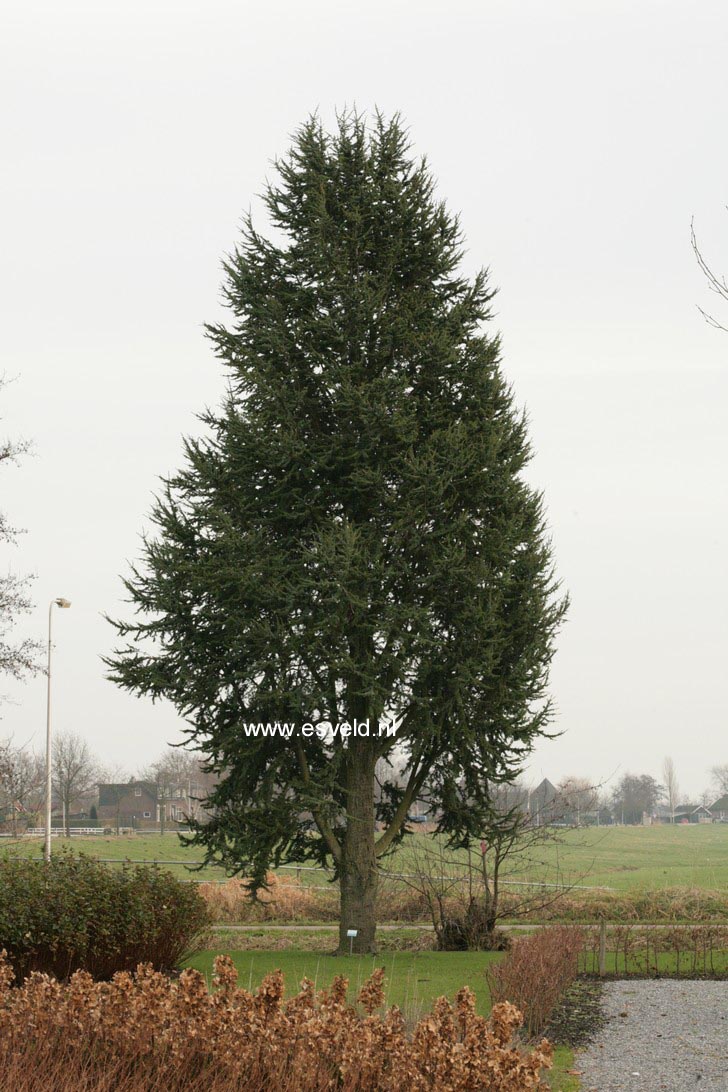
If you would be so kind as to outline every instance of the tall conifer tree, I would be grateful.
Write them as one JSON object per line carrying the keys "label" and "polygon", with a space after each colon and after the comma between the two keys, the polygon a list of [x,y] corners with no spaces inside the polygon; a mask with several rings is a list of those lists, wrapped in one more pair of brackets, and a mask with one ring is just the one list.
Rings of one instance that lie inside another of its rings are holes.
{"label": "tall conifer tree", "polygon": [[[379,862],[405,834],[407,815],[424,793],[443,833],[456,845],[477,837],[488,807],[487,784],[511,776],[551,719],[546,687],[555,634],[563,615],[539,496],[521,476],[530,456],[525,427],[500,368],[498,338],[485,332],[492,292],[485,271],[470,279],[462,273],[459,223],[436,198],[428,165],[413,160],[401,121],[346,115],[329,134],[315,117],[303,125],[263,196],[275,232],[266,238],[247,219],[239,246],[224,266],[231,322],[207,329],[231,382],[222,409],[204,414],[205,439],[187,441],[184,469],[166,481],[152,515],[156,528],[126,585],[137,616],[115,624],[125,643],[109,659],[111,678],[130,691],[170,700],[186,719],[191,743],[208,754],[221,779],[209,798],[213,817],[193,834],[208,857],[262,885],[269,866],[304,861],[333,864],[341,884],[340,950],[348,950],[347,929],[357,929],[355,951],[373,950]],[[375,764],[395,750],[406,763],[405,779],[390,777],[375,793]],[[295,722],[292,737],[245,735],[243,723]],[[362,725],[362,735],[312,733],[302,726],[321,721]],[[399,723],[395,735],[378,735],[377,724],[390,716]]]}

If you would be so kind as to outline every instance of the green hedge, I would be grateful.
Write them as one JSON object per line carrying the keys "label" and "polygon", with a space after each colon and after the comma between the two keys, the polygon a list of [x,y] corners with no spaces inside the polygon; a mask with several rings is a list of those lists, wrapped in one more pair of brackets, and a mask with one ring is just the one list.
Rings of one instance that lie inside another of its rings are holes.
{"label": "green hedge", "polygon": [[84,969],[98,979],[107,979],[118,970],[133,970],[140,963],[150,963],[159,971],[170,971],[179,966],[184,957],[196,948],[209,919],[206,906],[193,884],[186,884],[156,867],[136,866],[109,867],[85,856],[63,852],[48,864],[36,860],[0,858],[0,949],[5,948],[19,980],[35,970],[45,972],[65,981],[76,969]]}

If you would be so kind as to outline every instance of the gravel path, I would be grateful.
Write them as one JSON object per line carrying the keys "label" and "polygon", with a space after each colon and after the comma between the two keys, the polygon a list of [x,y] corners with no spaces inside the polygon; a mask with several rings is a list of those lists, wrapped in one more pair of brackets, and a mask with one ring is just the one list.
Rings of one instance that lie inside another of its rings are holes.
{"label": "gravel path", "polygon": [[603,996],[606,1023],[589,1047],[577,1056],[576,1068],[581,1071],[582,1092],[698,1092],[728,1092],[728,981],[632,980],[605,983]]}

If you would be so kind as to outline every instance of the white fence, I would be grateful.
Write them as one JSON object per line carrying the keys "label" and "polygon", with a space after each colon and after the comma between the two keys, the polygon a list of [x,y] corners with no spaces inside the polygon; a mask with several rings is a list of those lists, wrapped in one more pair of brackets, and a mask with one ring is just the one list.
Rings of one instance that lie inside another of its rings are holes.
{"label": "white fence", "polygon": [[[69,828],[72,836],[80,835],[97,836],[102,836],[110,832],[117,833],[116,828],[106,827],[78,827],[72,826]],[[23,836],[30,837],[45,837],[45,828],[28,828],[23,834]],[[64,827],[53,827],[51,830],[51,837],[65,836],[66,832]],[[135,833],[134,828],[128,827],[120,827],[118,833],[123,834],[130,834]]]}
{"label": "white fence", "polygon": [[[130,827],[117,827],[113,824],[105,827],[82,827],[70,826],[70,832],[73,837],[80,836],[106,836],[119,834],[143,836],[150,835],[159,835],[161,832],[159,828],[151,829],[142,829]],[[0,838],[15,839],[25,837],[45,837],[45,827],[29,828],[16,834],[9,832],[0,832]],[[190,834],[189,828],[172,825],[168,825],[166,834]],[[65,837],[65,827],[52,827],[51,832],[51,838]]]}

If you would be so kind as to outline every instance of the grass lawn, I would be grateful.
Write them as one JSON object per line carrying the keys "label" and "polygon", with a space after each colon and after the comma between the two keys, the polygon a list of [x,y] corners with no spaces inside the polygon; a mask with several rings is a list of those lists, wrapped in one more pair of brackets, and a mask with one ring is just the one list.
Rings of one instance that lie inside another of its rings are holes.
{"label": "grass lawn", "polygon": [[[227,951],[238,967],[240,985],[247,989],[256,987],[266,973],[279,968],[285,975],[287,994],[296,993],[302,977],[309,977],[319,988],[330,983],[335,975],[345,975],[349,980],[350,1000],[375,968],[384,967],[386,972],[386,1004],[397,1004],[409,1018],[429,1008],[433,998],[443,995],[453,998],[462,985],[469,985],[476,995],[478,1011],[485,1016],[490,1010],[490,999],[485,978],[485,968],[500,956],[494,953],[480,952],[439,953],[435,952],[385,952],[375,956],[338,957],[321,953],[296,949],[271,952],[258,950]],[[188,964],[200,970],[210,979],[215,951],[204,951],[191,958]]]}
{"label": "grass lawn", "polygon": [[[476,995],[478,1012],[486,1016],[490,1010],[490,998],[484,971],[490,963],[501,958],[499,954],[479,952],[468,953],[406,952],[382,953],[376,956],[337,957],[316,952],[296,950],[270,951],[243,951],[227,950],[239,971],[239,984],[246,989],[255,989],[266,973],[280,969],[285,975],[287,995],[295,993],[302,978],[307,976],[320,988],[329,984],[335,975],[345,975],[349,980],[349,996],[352,1001],[359,988],[375,968],[384,966],[386,973],[386,1003],[399,1005],[407,1020],[415,1020],[429,1010],[434,1000],[443,994],[452,1000],[462,985],[469,985]],[[578,1080],[566,1072],[573,1067],[573,1054],[568,1048],[560,1047],[556,1050],[555,1064],[551,1074],[553,1088],[559,1092],[575,1092],[579,1087]],[[191,958],[187,964],[200,970],[211,980],[213,960],[218,951],[203,951]]]}
{"label": "grass lawn", "polygon": [[[212,925],[210,945],[218,950],[227,950],[233,943],[237,952],[252,950],[272,952],[290,949],[329,954],[338,946],[338,923],[321,926],[301,925],[295,929],[285,926],[276,927],[266,924],[255,925],[241,930],[234,925]],[[417,951],[422,949],[423,933],[431,938],[432,932],[419,924],[389,928],[380,928],[377,933],[377,943],[380,952]]]}

